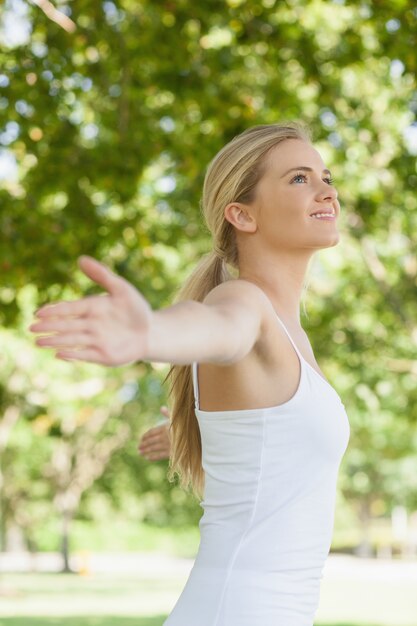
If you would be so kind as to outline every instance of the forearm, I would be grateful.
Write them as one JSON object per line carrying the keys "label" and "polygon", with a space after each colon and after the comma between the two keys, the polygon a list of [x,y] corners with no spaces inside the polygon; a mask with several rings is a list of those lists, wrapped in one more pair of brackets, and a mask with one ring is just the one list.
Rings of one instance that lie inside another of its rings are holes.
{"label": "forearm", "polygon": [[193,300],[188,300],[164,309],[153,311],[151,324],[150,328],[146,361],[163,362],[177,364],[189,364],[194,361],[207,362],[228,363],[235,355],[239,348],[239,338],[238,333],[228,319],[217,312],[215,308]]}

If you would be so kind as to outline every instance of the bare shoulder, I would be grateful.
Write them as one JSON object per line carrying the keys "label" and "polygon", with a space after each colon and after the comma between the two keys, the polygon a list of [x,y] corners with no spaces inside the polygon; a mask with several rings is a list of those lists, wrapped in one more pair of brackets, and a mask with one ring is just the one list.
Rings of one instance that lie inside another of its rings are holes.
{"label": "bare shoulder", "polygon": [[211,290],[206,296],[204,300],[204,304],[217,306],[221,305],[233,307],[240,307],[245,306],[249,308],[258,310],[260,313],[264,311],[266,312],[271,309],[271,303],[263,290],[255,284],[249,281],[242,279],[231,279],[220,284]]}
{"label": "bare shoulder", "polygon": [[250,352],[257,352],[264,342],[273,312],[272,304],[263,290],[252,282],[242,279],[231,279],[215,287],[208,293],[203,302],[208,306],[212,306],[218,314],[227,319],[233,330],[237,330],[244,338],[243,343]]}

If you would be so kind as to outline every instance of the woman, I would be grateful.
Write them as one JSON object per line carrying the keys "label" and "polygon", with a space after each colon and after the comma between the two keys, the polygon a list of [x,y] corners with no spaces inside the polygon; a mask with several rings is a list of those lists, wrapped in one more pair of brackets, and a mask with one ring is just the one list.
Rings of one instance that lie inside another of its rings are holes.
{"label": "woman", "polygon": [[329,173],[303,127],[297,124],[255,126],[236,137],[219,152],[208,167],[203,190],[203,210],[213,237],[213,250],[195,269],[173,306],[155,312],[133,286],[90,257],[80,258],[82,270],[109,293],[105,296],[95,296],[40,308],[32,331],[56,335],[36,339],[39,346],[56,348],[56,357],[116,365],[142,360],[173,363],[170,373],[172,398],[170,478],[177,472],[183,486],[191,485],[196,493],[203,495],[199,550],[188,581],[165,626],[312,626],[319,598],[320,579],[331,542],[337,474],[349,437],[349,424],[342,400],[317,366],[307,335],[300,324],[300,303],[308,262],[315,251],[338,244],[337,218],[341,209]]}

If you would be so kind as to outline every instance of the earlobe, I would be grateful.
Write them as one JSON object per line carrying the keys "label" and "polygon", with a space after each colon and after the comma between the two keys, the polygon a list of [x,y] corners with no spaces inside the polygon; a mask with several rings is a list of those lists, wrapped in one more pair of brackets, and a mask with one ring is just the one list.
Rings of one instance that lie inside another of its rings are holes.
{"label": "earlobe", "polygon": [[240,231],[247,232],[255,232],[257,228],[256,222],[254,218],[247,210],[243,205],[237,203],[233,203],[228,205],[225,209],[224,215],[227,221],[228,221]]}

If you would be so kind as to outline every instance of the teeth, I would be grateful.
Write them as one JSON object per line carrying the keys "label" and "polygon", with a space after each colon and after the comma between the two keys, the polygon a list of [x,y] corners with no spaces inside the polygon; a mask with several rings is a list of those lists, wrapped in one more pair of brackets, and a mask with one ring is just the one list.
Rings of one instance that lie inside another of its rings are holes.
{"label": "teeth", "polygon": [[310,217],[315,217],[317,218],[331,216],[333,217],[335,215],[332,213],[316,213],[318,214],[314,214]]}

